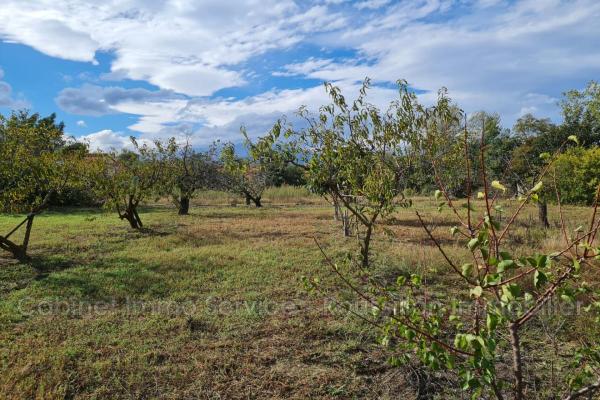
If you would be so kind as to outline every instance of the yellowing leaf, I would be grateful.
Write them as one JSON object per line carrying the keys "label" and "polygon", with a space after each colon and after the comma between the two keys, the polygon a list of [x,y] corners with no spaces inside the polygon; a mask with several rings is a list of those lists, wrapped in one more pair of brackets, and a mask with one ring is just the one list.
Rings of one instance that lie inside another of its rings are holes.
{"label": "yellowing leaf", "polygon": [[540,191],[543,187],[543,182],[541,181],[537,183],[531,190],[532,193],[536,193]]}
{"label": "yellowing leaf", "polygon": [[504,192],[507,190],[505,186],[498,181],[496,180],[494,181],[492,181],[491,186],[495,189],[500,190]]}
{"label": "yellowing leaf", "polygon": [[482,296],[483,290],[481,286],[476,286],[476,287],[470,290],[470,295],[473,297],[478,298]]}
{"label": "yellowing leaf", "polygon": [[569,135],[571,136],[568,136],[568,140],[575,142],[578,146],[580,144],[578,139],[577,136],[573,135]]}

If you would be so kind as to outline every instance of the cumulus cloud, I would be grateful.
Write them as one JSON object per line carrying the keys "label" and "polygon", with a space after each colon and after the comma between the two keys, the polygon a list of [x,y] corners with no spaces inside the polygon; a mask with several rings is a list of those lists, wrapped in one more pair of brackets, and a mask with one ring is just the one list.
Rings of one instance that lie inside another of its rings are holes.
{"label": "cumulus cloud", "polygon": [[111,66],[113,75],[139,80],[144,80],[163,88],[194,96],[207,96],[222,88],[245,84],[244,74],[230,68],[268,50],[286,48],[299,42],[307,35],[344,27],[344,17],[329,13],[327,7],[322,5],[302,5],[291,0],[235,0],[223,2],[218,0],[149,2],[140,0],[93,2],[79,0],[64,2],[5,0],[0,10],[0,37],[28,45],[46,54],[70,60],[94,62],[96,51],[112,51],[116,57]]}
{"label": "cumulus cloud", "polygon": [[557,117],[556,97],[563,91],[575,87],[581,87],[600,72],[600,49],[597,45],[597,38],[600,34],[600,3],[586,0],[572,1],[539,1],[527,0],[516,2],[492,1],[477,1],[458,14],[450,13],[452,2],[431,0],[395,3],[386,8],[385,14],[353,29],[347,29],[341,37],[330,36],[325,42],[329,45],[342,42],[356,49],[361,57],[344,60],[308,58],[303,62],[286,65],[279,73],[288,76],[300,76],[331,81],[356,80],[368,75],[377,80],[388,81],[404,78],[415,88],[435,93],[440,87],[447,87],[452,97],[466,110],[486,109],[500,112],[509,124],[522,113],[523,109],[535,110],[544,116]]}
{"label": "cumulus cloud", "polygon": [[64,110],[70,113],[80,115],[99,116],[123,112],[119,107],[120,104],[131,102],[136,103],[142,103],[158,101],[164,101],[184,98],[183,96],[175,94],[174,92],[165,90],[152,91],[145,89],[138,88],[132,89],[127,89],[120,87],[104,87],[90,84],[86,84],[79,88],[66,88],[61,91],[56,99],[56,103]]}
{"label": "cumulus cloud", "polygon": [[[114,150],[119,151],[124,149],[131,150],[135,149],[131,140],[131,136],[123,132],[117,132],[107,129],[86,135],[78,137],[77,141],[88,144],[90,151],[96,152],[97,151],[110,151]],[[150,144],[151,140],[144,138],[137,139],[138,143],[143,144],[145,143]]]}
{"label": "cumulus cloud", "polygon": [[90,151],[107,151],[111,149],[117,149],[130,148],[131,144],[129,137],[124,134],[107,129],[86,135],[78,137],[78,140],[89,145]]}
{"label": "cumulus cloud", "polygon": [[87,127],[87,125],[85,121],[83,120],[78,120],[76,123],[77,126],[82,127]]}
{"label": "cumulus cloud", "polygon": [[[322,86],[306,87],[307,79],[332,81],[346,90],[349,97],[355,95],[358,83],[367,75],[383,85],[374,87],[371,94],[374,103],[382,106],[396,95],[389,84],[402,77],[421,92],[423,102],[432,102],[439,88],[445,86],[462,108],[468,111],[486,110],[499,112],[507,126],[525,112],[534,112],[542,117],[558,118],[557,100],[563,90],[582,87],[600,73],[600,49],[597,42],[600,35],[600,4],[595,0],[460,0],[409,0],[405,1],[363,0],[356,2],[340,0],[317,0],[306,2],[287,0],[234,0],[226,2],[214,0],[126,1],[109,0],[101,4],[78,0],[63,2],[5,0],[0,11],[0,37],[29,45],[47,54],[65,59],[93,62],[97,51],[108,51],[114,54],[110,72],[102,77],[106,80],[141,79],[156,85],[158,90],[130,89],[92,85],[64,89],[56,99],[58,106],[71,113],[94,116],[126,112],[140,117],[128,128],[149,137],[171,134],[181,127],[191,127],[200,142],[218,137],[233,138],[242,122],[264,130],[279,114],[289,114],[304,104],[314,109],[327,100]],[[277,87],[242,98],[216,98],[213,93],[224,88],[249,84],[255,78],[269,80],[265,73],[293,80],[300,89]],[[293,52],[299,44],[300,50],[290,63],[265,72],[245,63],[279,52]],[[118,142],[119,133],[102,131],[101,138]]]}
{"label": "cumulus cloud", "polygon": [[16,109],[26,107],[27,103],[23,100],[18,100],[13,97],[12,93],[12,89],[11,85],[6,82],[2,80],[4,76],[4,71],[0,68],[0,107],[6,107]]}

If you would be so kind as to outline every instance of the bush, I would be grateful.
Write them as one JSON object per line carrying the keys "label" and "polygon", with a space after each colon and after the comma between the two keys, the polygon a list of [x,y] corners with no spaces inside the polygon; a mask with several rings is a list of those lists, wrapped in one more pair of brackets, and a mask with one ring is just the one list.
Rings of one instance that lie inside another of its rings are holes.
{"label": "bush", "polygon": [[586,149],[578,147],[569,150],[558,157],[555,163],[556,181],[561,197],[561,201],[566,204],[580,204],[591,205],[594,200],[597,188],[600,182],[600,147],[594,147]]}

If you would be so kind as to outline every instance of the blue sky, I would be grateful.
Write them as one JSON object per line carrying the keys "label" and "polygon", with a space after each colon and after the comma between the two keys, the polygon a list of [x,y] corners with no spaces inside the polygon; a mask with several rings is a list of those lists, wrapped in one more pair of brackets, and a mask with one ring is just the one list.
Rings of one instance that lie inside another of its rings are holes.
{"label": "blue sky", "polygon": [[188,135],[202,147],[216,139],[239,141],[239,128],[243,123],[254,136],[263,133],[281,114],[292,115],[301,104],[314,110],[327,99],[321,83],[333,81],[351,98],[366,75],[376,83],[370,94],[370,101],[383,107],[395,97],[394,81],[406,78],[425,104],[433,101],[440,86],[448,87],[451,96],[464,110],[498,112],[507,127],[526,112],[560,121],[558,104],[562,91],[584,87],[589,80],[600,78],[600,2],[593,0],[512,0],[322,0],[304,1],[282,0],[119,0],[97,1],[4,0],[0,13],[0,112],[7,113],[12,109],[27,108],[45,115],[55,111],[67,127],[67,132],[97,148],[126,147],[130,134],[147,140]]}

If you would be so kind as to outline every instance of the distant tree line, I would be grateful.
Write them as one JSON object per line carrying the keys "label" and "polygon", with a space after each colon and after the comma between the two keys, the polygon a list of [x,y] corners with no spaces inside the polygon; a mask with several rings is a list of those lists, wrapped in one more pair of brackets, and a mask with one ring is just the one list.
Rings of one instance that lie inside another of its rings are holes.
{"label": "distant tree line", "polygon": [[[358,99],[349,104],[335,86],[326,85],[333,102],[322,107],[319,114],[313,116],[304,107],[297,112],[307,127],[296,131],[283,118],[264,136],[253,142],[243,129],[245,155],[241,155],[232,143],[216,144],[201,152],[189,143],[178,143],[172,138],[165,142],[141,143],[132,137],[132,150],[91,153],[85,144],[65,137],[63,123],[57,122],[54,114],[47,117],[21,110],[0,118],[0,208],[6,212],[28,212],[33,215],[52,205],[67,206],[102,206],[113,210],[134,229],[144,227],[137,208],[142,204],[157,197],[168,197],[177,206],[179,215],[188,214],[191,200],[200,190],[222,190],[241,196],[247,204],[262,207],[262,194],[266,187],[284,185],[306,185],[311,191],[328,199],[334,206],[336,218],[343,220],[344,233],[350,234],[352,224],[366,227],[366,237],[378,219],[395,205],[407,205],[406,195],[432,193],[443,180],[445,195],[456,198],[465,196],[470,187],[481,188],[483,184],[480,161],[484,160],[488,178],[502,182],[515,197],[527,192],[546,163],[544,155],[560,152],[551,177],[556,181],[564,204],[591,204],[594,199],[589,190],[597,185],[599,173],[600,117],[600,86],[593,81],[583,90],[566,92],[560,104],[564,121],[560,125],[528,114],[520,118],[511,129],[503,127],[498,114],[476,112],[463,123],[464,114],[442,94],[454,118],[446,120],[430,116],[404,82],[400,82],[400,97],[384,112],[366,102],[367,80]],[[548,226],[547,206],[548,188],[539,194],[538,204],[540,224]],[[463,172],[465,159],[470,159],[468,180]],[[571,136],[577,137],[579,146],[564,143]]]}

